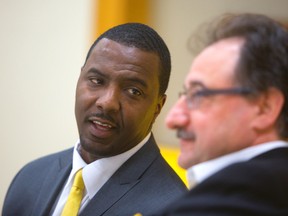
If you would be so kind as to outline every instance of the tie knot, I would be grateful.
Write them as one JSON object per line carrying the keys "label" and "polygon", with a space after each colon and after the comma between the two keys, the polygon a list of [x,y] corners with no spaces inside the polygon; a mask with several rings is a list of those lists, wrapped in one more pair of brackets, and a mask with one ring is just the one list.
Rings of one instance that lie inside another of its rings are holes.
{"label": "tie knot", "polygon": [[82,169],[81,169],[78,171],[77,172],[74,179],[73,186],[78,188],[82,190],[84,189],[84,183],[82,175]]}

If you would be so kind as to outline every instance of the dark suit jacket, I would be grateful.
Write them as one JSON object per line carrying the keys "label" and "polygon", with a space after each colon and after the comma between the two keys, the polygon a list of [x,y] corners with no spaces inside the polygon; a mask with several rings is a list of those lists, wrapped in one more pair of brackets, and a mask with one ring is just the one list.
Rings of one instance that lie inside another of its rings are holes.
{"label": "dark suit jacket", "polygon": [[[145,214],[153,212],[169,204],[176,198],[183,194],[187,189],[183,183],[162,157],[152,135],[148,142],[119,168],[108,181],[99,191],[81,213],[84,216],[94,216],[98,215],[113,216],[131,216],[139,211]],[[4,203],[2,216],[39,216],[50,215],[50,212],[72,168],[72,156],[73,148],[65,151],[48,156],[42,158],[30,163],[20,170],[11,184],[6,196]]]}
{"label": "dark suit jacket", "polygon": [[231,165],[208,178],[171,205],[164,212],[154,215],[171,216],[241,216],[288,216],[288,148],[278,148],[258,156],[248,161]]}

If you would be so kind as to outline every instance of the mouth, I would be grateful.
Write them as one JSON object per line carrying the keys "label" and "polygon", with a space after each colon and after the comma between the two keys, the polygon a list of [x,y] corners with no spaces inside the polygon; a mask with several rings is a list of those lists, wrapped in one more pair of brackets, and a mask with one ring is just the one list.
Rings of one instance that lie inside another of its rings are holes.
{"label": "mouth", "polygon": [[85,118],[86,126],[87,126],[85,130],[90,139],[97,140],[111,139],[119,133],[120,127],[116,120],[112,116],[102,113],[91,113],[90,115]]}
{"label": "mouth", "polygon": [[92,124],[93,128],[94,128],[99,131],[110,131],[118,128],[118,126],[115,121],[111,118],[110,118],[103,116],[90,116],[89,118],[88,116],[88,121]]}
{"label": "mouth", "polygon": [[104,139],[111,138],[115,133],[117,128],[116,124],[113,123],[106,120],[101,119],[97,119],[93,118],[94,119],[89,119],[90,125],[88,128],[89,133],[93,138],[94,139]]}
{"label": "mouth", "polygon": [[116,127],[112,125],[112,124],[104,122],[102,122],[98,120],[91,121],[94,122],[92,123],[104,129],[112,129]]}

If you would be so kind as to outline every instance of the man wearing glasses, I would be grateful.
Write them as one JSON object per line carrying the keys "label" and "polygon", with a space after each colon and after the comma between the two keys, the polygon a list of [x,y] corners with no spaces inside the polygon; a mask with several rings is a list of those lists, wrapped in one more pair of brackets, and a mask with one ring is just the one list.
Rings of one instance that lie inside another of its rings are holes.
{"label": "man wearing glasses", "polygon": [[288,215],[288,146],[287,142],[288,134],[288,31],[278,23],[266,16],[253,14],[227,15],[217,25],[211,36],[211,40],[208,45],[194,60],[184,85],[184,92],[169,113],[166,119],[166,123],[169,128],[177,131],[181,152],[178,162],[181,167],[187,169],[191,190],[182,198],[173,204],[160,215],[182,216],[187,215],[217,215],[250,216],[265,215]]}

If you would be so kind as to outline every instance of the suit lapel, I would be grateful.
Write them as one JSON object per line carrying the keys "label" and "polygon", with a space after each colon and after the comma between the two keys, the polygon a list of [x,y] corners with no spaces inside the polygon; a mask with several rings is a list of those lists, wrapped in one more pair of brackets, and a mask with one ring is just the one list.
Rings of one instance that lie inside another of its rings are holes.
{"label": "suit lapel", "polygon": [[130,190],[134,187],[133,186],[137,184],[139,180],[130,183],[124,184],[121,185],[113,180],[113,176],[93,198],[88,205],[83,211],[80,215],[83,216],[93,215],[94,216],[99,215],[103,215],[107,210]]}
{"label": "suit lapel", "polygon": [[50,212],[63,186],[66,180],[67,179],[72,167],[72,150],[69,150],[69,151],[65,153],[64,157],[62,157],[57,160],[57,158],[52,164],[48,165],[52,167],[50,169],[47,173],[46,179],[43,182],[41,190],[39,191],[39,195],[37,200],[34,206],[35,206],[32,212],[32,215],[38,215],[40,216],[49,215]]}
{"label": "suit lapel", "polygon": [[81,213],[80,215],[86,216],[91,215],[95,216],[98,215],[103,215],[112,205],[118,201],[130,191],[136,185],[141,181],[141,177],[146,170],[159,154],[160,151],[155,142],[155,141],[152,135],[148,142],[137,152],[122,165],[112,176],[92,199],[87,206]]}

